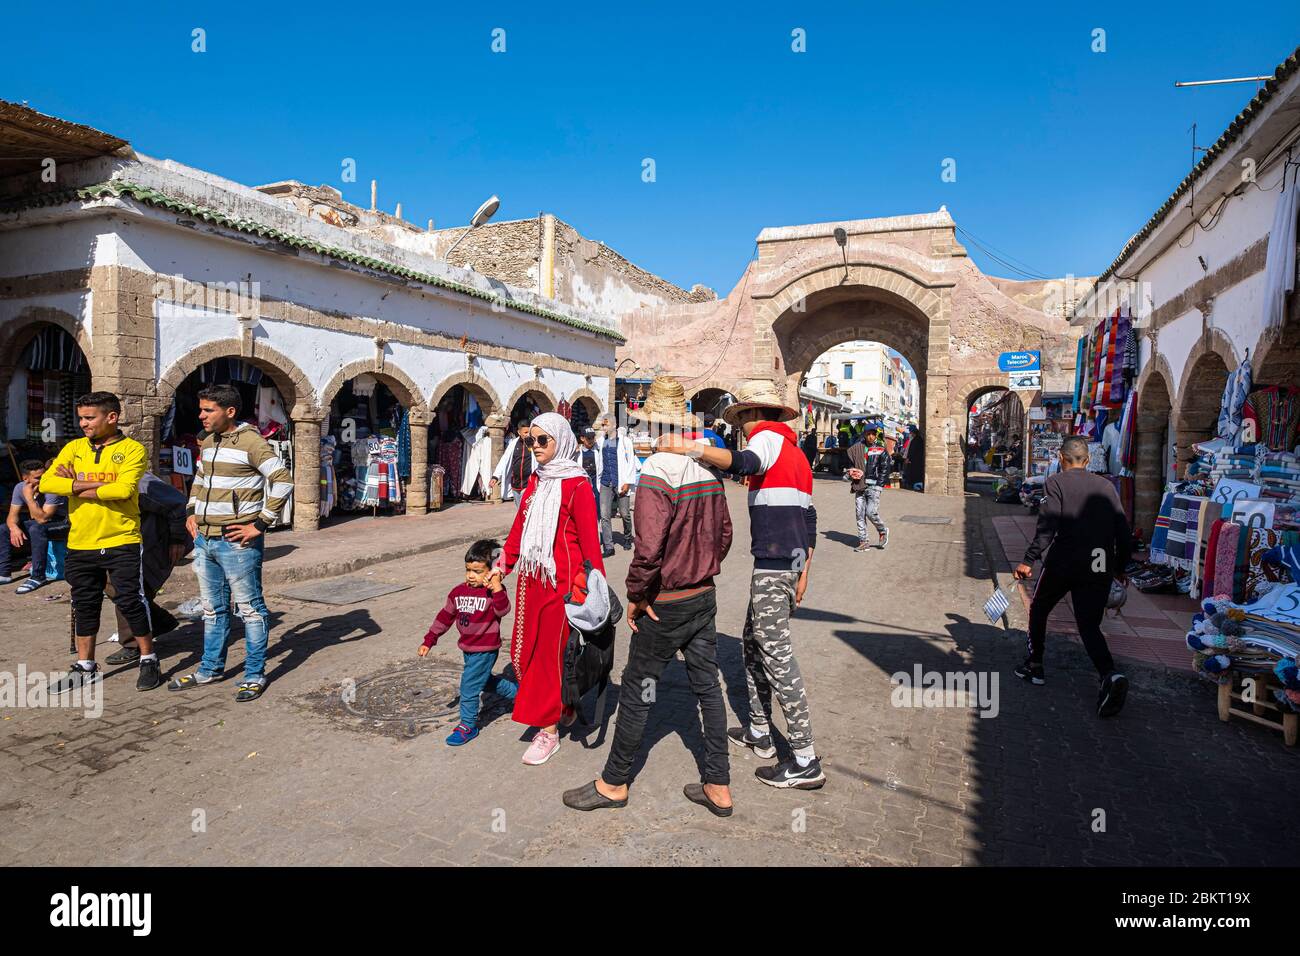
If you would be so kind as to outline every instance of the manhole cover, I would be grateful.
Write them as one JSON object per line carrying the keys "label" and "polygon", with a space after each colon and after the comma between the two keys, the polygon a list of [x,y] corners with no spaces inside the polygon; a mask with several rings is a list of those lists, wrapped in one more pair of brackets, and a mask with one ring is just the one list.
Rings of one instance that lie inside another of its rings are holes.
{"label": "manhole cover", "polygon": [[952,523],[952,518],[948,517],[909,515],[905,515],[898,519],[899,521],[915,523],[925,525],[943,525]]}
{"label": "manhole cover", "polygon": [[457,711],[461,667],[449,662],[425,661],[405,666],[394,671],[365,678],[352,685],[346,683],[340,697],[345,711],[351,715],[371,720],[419,725],[438,721]]}
{"label": "manhole cover", "polygon": [[335,605],[345,605],[367,600],[408,589],[411,585],[397,585],[364,580],[364,578],[347,578],[333,581],[322,581],[293,588],[282,589],[278,593],[298,600]]}

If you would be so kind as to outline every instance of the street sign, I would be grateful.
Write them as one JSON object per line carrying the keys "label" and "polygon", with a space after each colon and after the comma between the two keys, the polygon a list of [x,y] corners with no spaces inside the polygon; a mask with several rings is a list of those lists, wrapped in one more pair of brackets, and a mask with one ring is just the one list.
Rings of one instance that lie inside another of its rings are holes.
{"label": "street sign", "polygon": [[1028,372],[1013,372],[1008,375],[1008,386],[1010,390],[1025,391],[1034,391],[1041,390],[1041,372],[1036,371]]}
{"label": "street sign", "polygon": [[1041,371],[1041,353],[1037,351],[1020,351],[1016,352],[1004,352],[999,355],[998,363],[1000,371],[1011,372],[1018,372]]}

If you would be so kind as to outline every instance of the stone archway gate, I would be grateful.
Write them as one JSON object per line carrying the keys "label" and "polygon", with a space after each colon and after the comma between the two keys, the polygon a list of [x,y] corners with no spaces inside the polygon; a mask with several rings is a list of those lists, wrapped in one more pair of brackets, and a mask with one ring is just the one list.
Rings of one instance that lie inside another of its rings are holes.
{"label": "stone archway gate", "polygon": [[[657,367],[680,378],[690,393],[703,381],[733,384],[745,378],[768,378],[785,387],[788,400],[797,405],[799,383],[814,358],[835,344],[860,339],[874,339],[900,351],[917,373],[924,433],[926,491],[959,495],[963,491],[961,437],[970,397],[1008,380],[997,364],[1001,351],[1036,350],[1042,352],[1046,393],[1072,390],[1077,341],[1083,330],[1072,328],[1064,317],[1090,280],[1015,281],[983,275],[956,238],[956,224],[944,208],[929,214],[763,229],[758,238],[758,253],[728,297],[714,302],[643,309],[624,318],[623,330],[629,341],[617,354],[646,369]],[[843,230],[845,246],[837,242],[836,231]]]}

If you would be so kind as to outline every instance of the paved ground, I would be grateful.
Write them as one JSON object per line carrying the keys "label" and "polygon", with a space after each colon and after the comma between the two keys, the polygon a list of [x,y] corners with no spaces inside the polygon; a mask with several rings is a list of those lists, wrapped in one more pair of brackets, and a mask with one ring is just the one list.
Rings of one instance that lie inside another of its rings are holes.
{"label": "paved ground", "polygon": [[[471,745],[454,751],[441,743],[450,719],[432,726],[364,720],[346,713],[339,696],[347,681],[412,667],[416,645],[447,590],[460,576],[460,548],[416,555],[351,575],[410,587],[370,602],[334,608],[272,595],[271,689],[257,704],[235,704],[230,683],[185,694],[135,692],[133,669],[108,676],[104,716],[89,719],[69,710],[11,708],[0,711],[0,862],[82,864],[755,863],[763,864],[1250,864],[1294,862],[1282,836],[1300,778],[1300,757],[1264,728],[1217,721],[1211,688],[1167,669],[1133,664],[1134,693],[1120,718],[1103,722],[1093,716],[1095,680],[1079,646],[1060,638],[1049,647],[1049,686],[1024,686],[1009,673],[1023,652],[1023,610],[1013,603],[1010,631],[989,625],[979,610],[992,588],[990,568],[1005,566],[990,519],[1019,512],[979,497],[933,498],[902,491],[887,491],[882,508],[894,531],[889,550],[854,554],[850,499],[842,483],[816,484],[823,533],[795,634],[829,784],[815,793],[772,791],[754,780],[752,756],[732,760],[736,815],[720,821],[682,799],[680,786],[696,778],[694,710],[680,663],[666,671],[645,744],[646,758],[627,810],[580,815],[561,806],[559,792],[594,777],[607,750],[566,738],[558,755],[540,769],[521,765],[523,729],[499,715]],[[17,596],[0,591],[0,672],[67,666],[67,604]],[[894,707],[890,674],[923,671],[972,671],[998,681],[997,716],[983,717],[969,707]],[[739,636],[749,569],[743,545],[725,566],[718,603],[723,676],[732,712],[745,709]],[[389,695],[388,702],[411,711],[442,709],[458,655],[450,640],[423,665],[430,693]],[[191,668],[198,658],[200,630],[192,626],[163,645],[165,673]],[[740,487],[728,484],[740,542],[749,537]],[[616,578],[627,568],[622,552],[610,562]],[[907,515],[950,521],[924,524],[900,520]]]}

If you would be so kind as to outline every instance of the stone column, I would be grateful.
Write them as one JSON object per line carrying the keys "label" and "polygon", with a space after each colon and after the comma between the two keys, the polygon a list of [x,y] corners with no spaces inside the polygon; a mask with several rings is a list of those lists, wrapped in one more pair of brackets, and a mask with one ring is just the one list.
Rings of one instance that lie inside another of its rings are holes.
{"label": "stone column", "polygon": [[301,532],[318,530],[320,519],[321,486],[320,481],[320,445],[322,413],[318,407],[295,406],[291,414],[293,422],[293,477],[294,481],[293,530]]}
{"label": "stone column", "polygon": [[[508,422],[506,414],[500,413],[493,413],[484,421],[488,429],[491,442],[491,465],[494,472],[498,465],[504,452]],[[501,503],[503,490],[502,486],[498,484],[495,489],[489,492],[488,500],[493,503]]]}
{"label": "stone column", "polygon": [[407,493],[407,513],[413,515],[425,515],[429,513],[429,480],[428,441],[429,423],[420,421],[413,417],[409,424],[411,436],[411,475]]}

